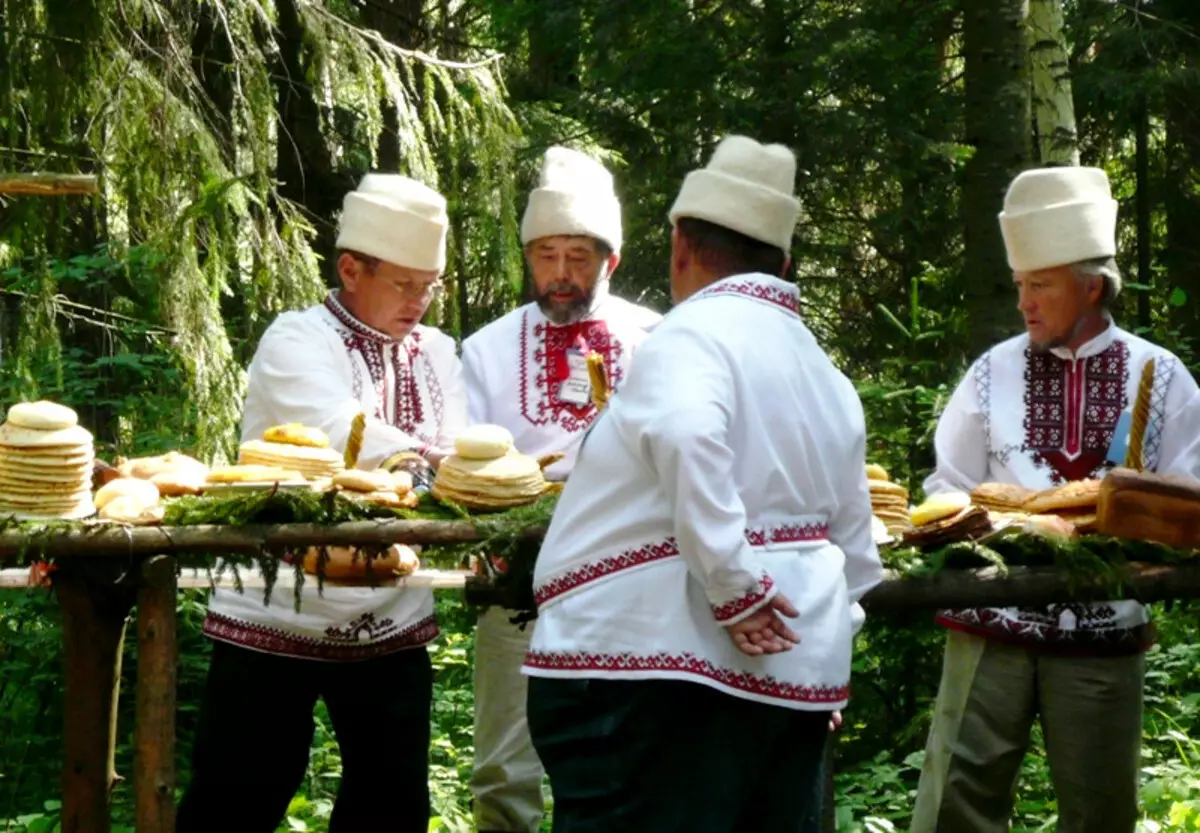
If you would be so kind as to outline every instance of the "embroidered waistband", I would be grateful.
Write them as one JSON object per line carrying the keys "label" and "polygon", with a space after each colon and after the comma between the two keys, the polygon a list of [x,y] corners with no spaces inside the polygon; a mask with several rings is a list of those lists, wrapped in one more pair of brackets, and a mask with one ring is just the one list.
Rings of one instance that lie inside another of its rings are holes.
{"label": "embroidered waistband", "polygon": [[[618,553],[571,568],[536,585],[534,589],[536,602],[539,607],[560,596],[576,590],[590,583],[623,571],[644,566],[667,559],[679,557],[680,553],[674,536],[664,539],[625,549]],[[828,541],[828,520],[822,516],[801,516],[783,521],[751,526],[745,530],[746,541],[753,547],[782,546]]]}

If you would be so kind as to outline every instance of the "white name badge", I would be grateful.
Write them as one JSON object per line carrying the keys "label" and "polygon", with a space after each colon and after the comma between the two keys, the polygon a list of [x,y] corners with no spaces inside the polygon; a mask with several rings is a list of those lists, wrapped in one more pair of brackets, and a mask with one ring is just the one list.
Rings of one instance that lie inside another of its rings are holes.
{"label": "white name badge", "polygon": [[566,353],[568,365],[568,378],[559,385],[558,396],[560,401],[575,405],[587,405],[591,400],[591,384],[588,372],[586,356],[579,350],[569,349]]}

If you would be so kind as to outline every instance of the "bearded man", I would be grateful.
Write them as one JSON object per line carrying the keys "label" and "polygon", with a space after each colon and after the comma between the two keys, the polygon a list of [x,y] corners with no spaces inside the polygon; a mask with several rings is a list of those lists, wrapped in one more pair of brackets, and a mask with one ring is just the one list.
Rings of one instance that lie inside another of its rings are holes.
{"label": "bearded man", "polygon": [[[971,490],[983,482],[1009,483],[1036,490],[1072,481],[1102,477],[1111,466],[1110,449],[1125,445],[1119,425],[1134,403],[1143,367],[1154,359],[1152,406],[1142,452],[1147,470],[1200,479],[1200,395],[1189,371],[1169,352],[1116,326],[1108,310],[1122,285],[1115,259],[1117,207],[1102,169],[1065,167],[1026,171],[1013,180],[999,218],[1026,332],[996,346],[976,360],[949,400],[935,431],[936,469],[925,483],[926,494]],[[949,629],[942,676],[911,828],[912,833],[944,831],[1007,832],[1016,782],[1035,718],[1040,720],[1057,801],[1059,833],[1131,833],[1136,826],[1145,651],[1153,641],[1146,606],[1129,600],[1041,607],[941,611],[937,620]]]}
{"label": "bearded man", "polygon": [[[324,700],[342,756],[341,781],[330,819],[331,833],[426,833],[429,815],[428,758],[433,669],[425,646],[439,634],[429,588],[325,586],[321,593],[315,580],[304,585],[299,612],[294,609],[291,590],[276,589],[268,607],[256,593],[215,589],[203,630],[215,642],[199,718],[190,784],[179,806],[176,828],[180,833],[234,829],[248,833],[276,831],[307,771],[317,698]],[[435,463],[453,450],[454,437],[466,424],[466,398],[455,343],[448,335],[419,323],[441,287],[448,222],[445,200],[431,188],[403,176],[370,174],[345,199],[338,237],[337,275],[341,286],[316,307],[283,313],[265,332],[250,366],[243,422],[243,440],[257,439],[272,425],[297,422],[324,430],[333,448],[343,452],[356,414],[367,416],[359,461],[360,468],[391,467],[391,460]],[[229,808],[228,795],[238,796],[237,810]]]}
{"label": "bearded man", "polygon": [[[610,173],[589,155],[563,147],[551,147],[544,156],[539,185],[530,195],[521,230],[534,300],[479,330],[463,343],[463,363],[471,422],[499,424],[512,432],[517,449],[535,457],[561,451],[566,456],[546,470],[548,479],[563,480],[570,474],[582,437],[598,414],[592,401],[586,358],[590,350],[602,355],[613,391],[621,389],[634,353],[661,315],[610,294],[609,280],[619,264],[622,241],[621,209]],[[526,682],[519,669],[529,645],[529,631],[509,623],[510,613],[493,607],[479,615],[476,634],[475,695],[475,770],[471,781],[478,830],[537,833],[544,813],[542,790],[543,770],[529,736],[525,712]]]}

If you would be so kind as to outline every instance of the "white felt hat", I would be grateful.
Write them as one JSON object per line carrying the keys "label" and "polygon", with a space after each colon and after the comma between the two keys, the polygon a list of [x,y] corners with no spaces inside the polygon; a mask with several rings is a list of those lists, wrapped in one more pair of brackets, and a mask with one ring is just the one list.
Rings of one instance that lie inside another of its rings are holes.
{"label": "white felt hat", "polygon": [[1009,265],[1014,271],[1029,272],[1095,259],[1114,257],[1117,251],[1116,240],[1117,203],[1112,197],[1108,178],[1103,170],[1086,167],[1056,167],[1025,171],[1017,176],[1010,185],[999,218]]}
{"label": "white felt hat", "polygon": [[731,135],[721,141],[706,167],[688,174],[669,214],[672,225],[681,217],[691,217],[707,221],[777,247],[785,252],[789,251],[801,203],[793,196],[796,162],[791,150],[779,144],[764,145],[744,136]]}
{"label": "white felt hat", "polygon": [[414,269],[440,272],[445,266],[446,237],[449,224],[445,199],[435,191],[422,183],[402,175],[372,173],[364,176],[357,189],[345,195],[336,247],[362,253],[396,265]]}
{"label": "white felt hat", "polygon": [[620,252],[623,240],[620,204],[615,194],[612,175],[601,163],[583,153],[555,145],[545,152],[538,188],[531,192],[521,226],[521,238],[523,245],[540,238],[561,235],[579,235],[597,238],[608,244],[614,252]]}

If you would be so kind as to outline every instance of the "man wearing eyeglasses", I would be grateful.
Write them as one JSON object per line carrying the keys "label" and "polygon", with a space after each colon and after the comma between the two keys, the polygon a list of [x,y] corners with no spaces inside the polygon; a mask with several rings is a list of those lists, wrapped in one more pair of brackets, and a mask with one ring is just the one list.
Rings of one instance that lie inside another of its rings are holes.
{"label": "man wearing eyeglasses", "polygon": [[[585,358],[592,350],[603,357],[612,390],[620,390],[635,350],[662,316],[653,311],[609,294],[609,279],[619,263],[622,240],[621,209],[609,170],[586,154],[563,147],[551,147],[544,156],[539,187],[531,193],[520,229],[530,275],[533,301],[486,326],[463,343],[463,359],[471,422],[500,424],[511,431],[519,451],[536,457],[562,451],[565,457],[545,470],[548,478],[562,481],[569,473],[584,434],[596,417]],[[475,767],[471,782],[477,829],[482,833],[537,833],[544,811],[542,792],[543,769],[531,742],[525,716],[526,682],[520,670],[531,635],[510,622],[512,612],[494,607],[482,613],[477,623],[475,677]]]}
{"label": "man wearing eyeglasses", "polygon": [[[178,810],[177,833],[235,828],[246,833],[271,833],[276,830],[307,770],[317,698],[323,699],[341,750],[343,769],[329,828],[334,833],[426,833],[429,814],[428,765],[432,672],[426,645],[439,634],[430,589],[326,586],[319,595],[315,579],[303,587],[300,612],[295,612],[291,588],[275,590],[268,606],[255,591],[214,590],[204,628],[215,643],[193,751],[191,782]],[[319,306],[283,314],[267,329],[250,366],[243,422],[243,440],[257,439],[272,425],[295,422],[325,430],[334,449],[344,450],[354,417],[362,411],[367,418],[358,467],[434,466],[452,450],[455,435],[466,423],[466,396],[454,340],[436,329],[419,324],[440,286],[448,222],[445,199],[427,186],[403,176],[370,174],[345,198],[337,245],[336,273],[340,284]],[[240,798],[235,818],[231,817],[227,796]]]}

